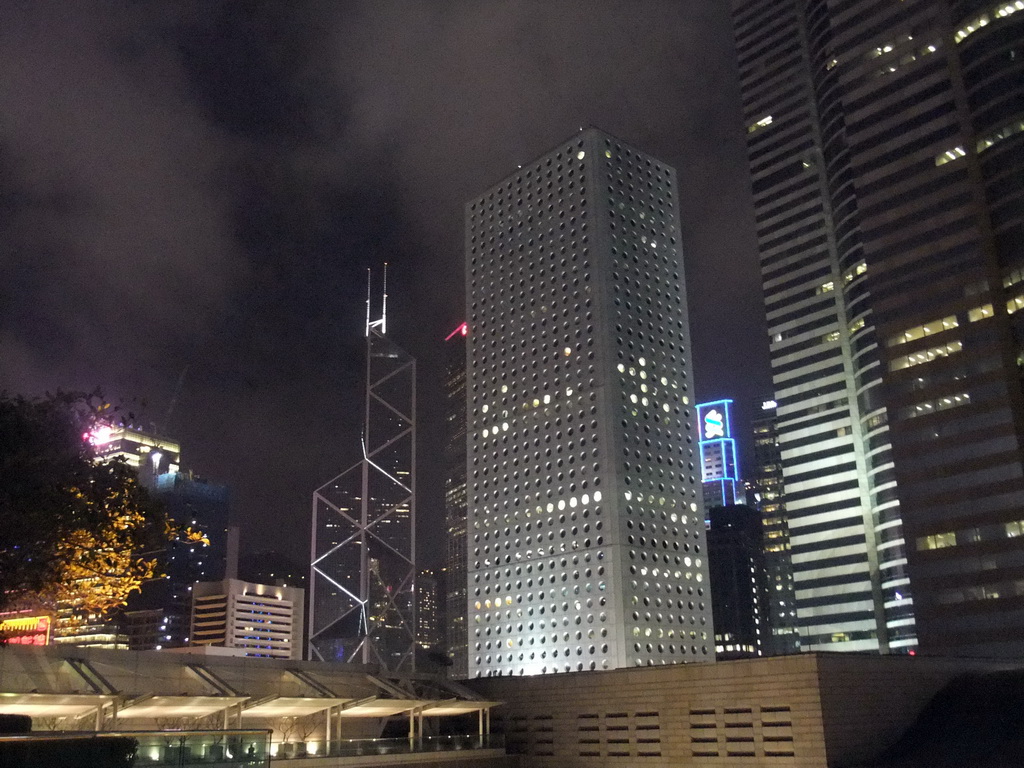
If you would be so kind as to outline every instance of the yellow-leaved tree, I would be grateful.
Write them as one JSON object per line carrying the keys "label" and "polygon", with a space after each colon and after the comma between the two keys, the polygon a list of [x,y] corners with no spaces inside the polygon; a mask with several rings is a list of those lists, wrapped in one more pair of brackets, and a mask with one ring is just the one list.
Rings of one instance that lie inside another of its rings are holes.
{"label": "yellow-leaved tree", "polygon": [[157,555],[174,539],[206,542],[200,533],[178,528],[165,514],[161,504],[142,487],[134,470],[121,460],[97,461],[87,437],[95,426],[102,401],[98,396],[60,394],[32,400],[0,394],[0,610],[27,600],[65,603],[77,613],[103,615],[124,604],[129,595],[147,581],[159,577]]}

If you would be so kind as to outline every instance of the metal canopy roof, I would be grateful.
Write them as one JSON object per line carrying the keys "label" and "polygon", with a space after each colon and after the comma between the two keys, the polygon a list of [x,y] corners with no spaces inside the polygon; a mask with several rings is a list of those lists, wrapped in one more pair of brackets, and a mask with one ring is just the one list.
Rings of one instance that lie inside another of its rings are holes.
{"label": "metal canopy roof", "polygon": [[342,717],[387,717],[407,712],[430,703],[415,699],[384,699],[378,698],[369,701],[363,702],[342,710],[339,714]]}
{"label": "metal canopy roof", "polygon": [[423,716],[450,716],[461,715],[488,709],[498,706],[501,702],[493,701],[477,701],[457,700],[451,700],[429,703],[424,707]]}
{"label": "metal canopy roof", "polygon": [[[424,716],[450,716],[466,714],[497,706],[500,702],[452,700],[434,702],[416,699],[391,699],[371,698],[366,700],[313,697],[275,697],[257,703],[241,712],[243,718],[303,717],[337,707],[341,708],[339,715],[348,718],[369,718],[388,717],[419,709]],[[114,703],[119,697],[109,695],[87,694],[0,693],[0,714],[23,714],[35,717],[82,717]],[[206,696],[151,696],[135,702],[122,703],[117,713],[118,719],[201,717],[217,713],[247,701],[246,697]]]}
{"label": "metal canopy roof", "polygon": [[146,698],[136,703],[129,701],[117,713],[118,719],[162,718],[185,717],[202,717],[223,711],[246,701],[248,697],[212,696],[164,696],[158,695]]}
{"label": "metal canopy roof", "polygon": [[241,714],[243,718],[249,717],[260,718],[301,717],[321,712],[334,707],[341,706],[355,699],[347,698],[297,697],[281,696],[258,702],[243,710]]}
{"label": "metal canopy roof", "polygon": [[481,701],[474,692],[428,676],[386,676],[359,665],[339,665],[287,660],[204,657],[201,661],[191,654],[52,647],[34,648],[11,646],[0,653],[0,714],[25,714],[42,719],[96,718],[98,729],[103,723],[123,721],[139,728],[162,720],[195,719],[223,714],[225,720],[269,721],[324,713],[351,720],[397,717],[424,719],[479,712],[483,718],[499,702]]}
{"label": "metal canopy roof", "polygon": [[111,695],[83,694],[0,693],[0,714],[20,714],[35,717],[81,717],[95,712],[98,708],[111,704],[118,697]]}

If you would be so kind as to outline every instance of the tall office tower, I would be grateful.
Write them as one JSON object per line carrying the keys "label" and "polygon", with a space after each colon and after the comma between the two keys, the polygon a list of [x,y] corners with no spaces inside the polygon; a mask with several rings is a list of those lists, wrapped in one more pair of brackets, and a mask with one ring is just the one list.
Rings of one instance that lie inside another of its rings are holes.
{"label": "tall office tower", "polygon": [[1021,448],[1024,413],[1020,376],[1024,335],[1018,309],[1024,305],[1024,110],[1024,12],[1017,2],[921,0],[882,4],[859,0],[732,0],[766,300],[799,615],[805,648],[907,650],[919,644],[925,651],[1018,655],[1024,650],[1021,512],[1024,495]]}
{"label": "tall office tower", "polygon": [[370,295],[368,286],[366,334],[366,387],[360,460],[314,492],[310,579],[310,654],[315,660],[375,663],[392,672],[414,671],[416,639],[415,490],[416,441],[416,361],[388,337],[386,319],[387,294],[385,274],[381,319],[370,321]]}
{"label": "tall office tower", "polygon": [[446,642],[448,655],[452,664],[448,671],[449,676],[455,679],[467,678],[466,569],[466,351],[465,340],[468,330],[465,321],[445,338],[446,364],[445,393],[446,399],[444,449],[444,468],[445,518],[446,522],[445,601]]}
{"label": "tall office tower", "polygon": [[[136,471],[142,484],[152,490],[160,476],[168,472],[177,472],[180,464],[180,448],[179,443],[124,423],[99,423],[87,436],[98,462],[121,459]],[[129,640],[118,625],[121,618],[93,613],[82,608],[78,599],[59,601],[55,607],[55,618],[53,628],[53,642],[90,647],[127,648]],[[183,619],[187,624],[187,607]]]}
{"label": "tall office tower", "polygon": [[140,592],[130,595],[122,626],[129,638],[129,648],[133,650],[147,650],[188,646],[193,583],[200,581],[218,581],[227,577],[227,549],[230,494],[227,486],[207,481],[190,472],[170,471],[153,477],[152,493],[163,502],[168,515],[178,524],[202,532],[209,541],[208,545],[192,542],[170,542],[159,558],[159,566],[165,574],[165,578],[145,583]]}
{"label": "tall office tower", "polygon": [[761,514],[763,533],[767,598],[765,609],[769,632],[765,639],[765,652],[769,655],[783,655],[799,652],[800,645],[795,598],[790,536],[785,501],[781,459],[775,411],[776,403],[771,399],[762,402],[762,415],[753,421],[753,464],[750,483],[754,491],[756,505]]}
{"label": "tall office tower", "polygon": [[697,405],[698,441],[700,455],[705,513],[712,507],[732,505],[738,503],[737,493],[738,471],[735,440],[732,436],[731,413],[732,400],[720,400]]}
{"label": "tall office tower", "polygon": [[760,657],[765,654],[766,626],[766,593],[763,531],[760,512],[745,505],[714,506],[708,510],[707,550],[710,569],[712,600],[715,624],[716,657],[720,660]]}
{"label": "tall office tower", "polygon": [[520,169],[466,206],[468,338],[467,368],[469,676],[522,675],[714,660],[714,649],[690,369],[690,351],[674,169],[595,129],[587,129]]}
{"label": "tall office tower", "polygon": [[290,659],[302,659],[303,645],[304,589],[256,584],[233,579],[226,579],[215,582],[200,582],[194,585],[194,599],[191,617],[190,646],[215,646],[238,649],[241,654],[249,656]]}
{"label": "tall office tower", "polygon": [[442,647],[444,633],[442,625],[443,611],[439,600],[441,584],[440,580],[433,569],[421,569],[417,581],[417,625],[416,640],[420,648],[427,650],[436,650]]}

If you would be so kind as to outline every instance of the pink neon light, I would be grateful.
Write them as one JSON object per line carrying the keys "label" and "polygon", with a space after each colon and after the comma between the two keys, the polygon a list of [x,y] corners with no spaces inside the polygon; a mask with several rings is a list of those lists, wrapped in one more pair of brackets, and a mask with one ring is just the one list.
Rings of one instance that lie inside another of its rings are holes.
{"label": "pink neon light", "polygon": [[83,436],[94,446],[102,446],[112,441],[113,437],[113,429],[106,425],[95,428],[92,433],[87,433]]}
{"label": "pink neon light", "polygon": [[445,342],[457,335],[466,336],[468,335],[468,326],[466,322],[464,322],[460,325],[445,338]]}

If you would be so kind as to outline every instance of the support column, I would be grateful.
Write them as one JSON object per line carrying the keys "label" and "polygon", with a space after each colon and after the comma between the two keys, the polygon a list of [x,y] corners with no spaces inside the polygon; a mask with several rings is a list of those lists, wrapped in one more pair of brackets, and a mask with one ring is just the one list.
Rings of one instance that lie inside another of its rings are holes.
{"label": "support column", "polygon": [[326,717],[324,743],[324,755],[326,756],[330,754],[332,739],[331,740],[332,732],[332,719],[333,707],[328,707],[326,711]]}
{"label": "support column", "polygon": [[482,737],[484,734],[484,708],[482,707],[478,712],[478,735]]}

